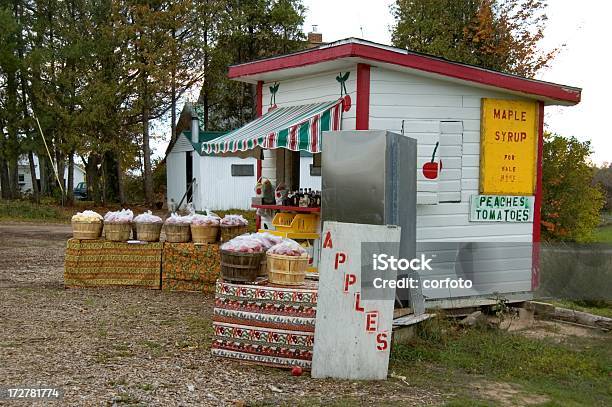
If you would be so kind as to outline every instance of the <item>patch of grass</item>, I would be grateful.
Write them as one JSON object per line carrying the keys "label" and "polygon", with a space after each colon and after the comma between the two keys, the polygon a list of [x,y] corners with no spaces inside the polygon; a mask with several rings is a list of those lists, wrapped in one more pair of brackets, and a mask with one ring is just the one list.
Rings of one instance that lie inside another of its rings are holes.
{"label": "patch of grass", "polygon": [[157,342],[149,340],[145,340],[141,342],[143,346],[149,350],[153,356],[159,356],[163,354],[164,353],[164,349],[163,345]]}
{"label": "patch of grass", "polygon": [[612,304],[608,303],[602,302],[601,306],[595,306],[590,303],[588,305],[583,303],[569,300],[546,300],[545,302],[549,303],[557,307],[565,308],[577,311],[586,312],[591,314],[605,317],[612,318]]}
{"label": "patch of grass", "polygon": [[142,390],[147,391],[151,391],[155,388],[153,384],[148,383],[144,383],[139,386]]}
{"label": "patch of grass", "polygon": [[120,392],[114,399],[115,403],[120,404],[137,405],[141,405],[140,400],[136,397],[125,392]]}
{"label": "patch of grass", "polygon": [[100,352],[96,354],[95,359],[97,363],[103,364],[108,362],[113,359],[133,356],[133,352],[127,344],[118,343],[113,345],[108,349]]}
{"label": "patch of grass", "polygon": [[[575,343],[554,343],[548,340],[540,340],[498,330],[484,329],[459,330],[452,329],[445,340],[431,340],[418,337],[409,345],[397,345],[393,348],[390,369],[409,377],[411,381],[424,385],[433,382],[456,395],[457,399],[449,400],[450,405],[487,405],[488,400],[482,400],[483,396],[475,392],[473,383],[482,380],[496,380],[517,386],[523,391],[537,395],[546,395],[553,405],[612,405],[612,383],[609,378],[612,373],[612,347],[607,340],[598,340],[596,347],[589,341],[589,346],[577,347]],[[449,376],[454,379],[448,384]]]}
{"label": "patch of grass", "polygon": [[71,215],[65,211],[54,205],[36,204],[26,200],[18,200],[12,201],[4,200],[0,200],[0,220],[38,221],[49,222],[55,222],[64,223],[69,222]]}
{"label": "patch of grass", "polygon": [[612,224],[607,224],[609,225],[602,226],[598,228],[594,231],[594,242],[612,243]]}

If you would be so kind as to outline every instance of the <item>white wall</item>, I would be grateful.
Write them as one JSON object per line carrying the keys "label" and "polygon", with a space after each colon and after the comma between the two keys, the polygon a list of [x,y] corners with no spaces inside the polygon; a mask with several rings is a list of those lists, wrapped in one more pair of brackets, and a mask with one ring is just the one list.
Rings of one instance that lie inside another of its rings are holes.
{"label": "white wall", "polygon": [[[532,223],[469,222],[469,196],[479,193],[479,166],[481,98],[486,97],[495,98],[518,99],[512,95],[430,78],[373,67],[371,71],[370,110],[370,128],[401,132],[402,120],[406,120],[405,127],[410,125],[410,121],[439,121],[452,144],[439,152],[444,163],[443,172],[448,168],[450,178],[439,178],[439,187],[448,192],[444,198],[460,198],[460,202],[442,202],[432,205],[417,205],[417,242],[532,242]],[[443,298],[476,295],[482,292],[508,292],[529,291],[531,287],[531,249],[529,244],[522,249],[513,249],[512,259],[503,259],[500,264],[492,265],[488,277],[480,279],[479,286],[472,290],[426,290],[423,295],[430,298]],[[457,150],[459,136],[462,140],[460,160],[445,160],[445,155]],[[454,269],[447,268],[436,277],[455,276]],[[453,253],[438,253],[438,261],[449,260]],[[463,131],[456,122],[449,126],[443,125],[445,121],[461,122]],[[457,191],[456,177],[460,173],[460,195]],[[425,250],[425,245],[419,245]]]}
{"label": "white wall", "polygon": [[[334,71],[315,75],[280,81],[280,85],[276,95],[276,103],[278,107],[283,107],[330,101],[340,98],[340,85],[335,79],[339,72]],[[350,110],[342,113],[342,130],[355,130],[356,104],[356,68],[354,67],[350,70],[350,74],[346,84],[347,92],[351,96],[352,102],[352,106]],[[265,150],[262,165],[262,175],[276,185],[276,165],[275,154],[269,150]],[[268,82],[263,84],[263,96],[262,98],[264,115],[268,110],[270,101],[270,96],[269,87],[275,82]]]}
{"label": "white wall", "polygon": [[[21,157],[18,168],[18,174],[23,176],[23,183],[20,181],[20,191],[23,193],[33,191],[30,169],[28,159]],[[75,164],[73,174],[74,180],[73,187],[76,187],[80,182],[84,182],[86,177],[85,170]],[[40,180],[40,170],[38,157],[34,154],[34,162],[36,179]],[[67,186],[68,182],[68,169],[67,165],[64,169],[64,185]]]}
{"label": "white wall", "polygon": [[321,176],[314,176],[310,175],[310,166],[313,162],[313,157],[312,156],[308,157],[300,157],[300,188],[310,188],[313,190],[321,191]]}
{"label": "white wall", "polygon": [[167,184],[167,199],[168,207],[172,206],[170,203],[172,199],[177,206],[186,191],[186,159],[185,152],[175,152],[173,151],[167,155],[166,160]]}
{"label": "white wall", "polygon": [[[253,158],[222,157],[198,156],[199,166],[198,172],[196,176],[197,181],[196,190],[194,196],[194,203],[197,210],[209,209],[214,210],[241,209],[251,209],[251,199],[254,195],[254,190],[256,182],[256,170],[257,160]],[[253,165],[253,176],[231,176],[231,164],[246,164]]]}

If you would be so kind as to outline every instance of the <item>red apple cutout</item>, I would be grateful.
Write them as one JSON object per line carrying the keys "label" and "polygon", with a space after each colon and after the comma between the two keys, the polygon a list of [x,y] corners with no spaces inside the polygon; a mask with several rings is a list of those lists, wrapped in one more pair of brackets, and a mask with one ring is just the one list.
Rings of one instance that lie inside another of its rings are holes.
{"label": "red apple cutout", "polygon": [[439,145],[439,142],[437,142],[433,151],[431,162],[428,162],[424,164],[422,169],[424,177],[428,179],[436,179],[438,176],[438,172],[442,170],[442,162],[440,161],[439,165],[435,160],[435,156],[437,149]]}
{"label": "red apple cutout", "polygon": [[303,371],[302,367],[298,366],[294,366],[291,371],[292,376],[301,376],[303,372]]}
{"label": "red apple cutout", "polygon": [[343,97],[343,110],[347,113],[350,109],[352,105],[352,103],[350,95],[349,96],[348,94]]}

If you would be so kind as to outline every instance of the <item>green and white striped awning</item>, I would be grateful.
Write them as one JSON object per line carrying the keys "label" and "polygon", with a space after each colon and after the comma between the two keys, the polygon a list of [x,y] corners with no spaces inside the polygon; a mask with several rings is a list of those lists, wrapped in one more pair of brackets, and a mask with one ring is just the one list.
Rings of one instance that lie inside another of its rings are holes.
{"label": "green and white striped awning", "polygon": [[248,150],[285,148],[294,151],[307,151],[313,153],[320,152],[322,131],[339,130],[341,125],[342,99],[333,101],[304,105],[276,108],[244,126],[208,142],[202,143],[201,148],[203,154],[238,155]]}

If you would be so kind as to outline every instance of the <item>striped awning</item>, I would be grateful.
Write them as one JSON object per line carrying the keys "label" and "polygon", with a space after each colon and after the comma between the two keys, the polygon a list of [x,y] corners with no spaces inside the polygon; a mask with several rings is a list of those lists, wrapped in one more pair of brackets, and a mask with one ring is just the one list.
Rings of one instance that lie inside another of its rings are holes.
{"label": "striped awning", "polygon": [[203,154],[238,155],[249,150],[285,148],[294,151],[307,151],[313,153],[320,152],[322,131],[339,130],[341,124],[342,98],[334,101],[304,105],[276,108],[244,126],[208,142],[202,143],[201,148]]}

